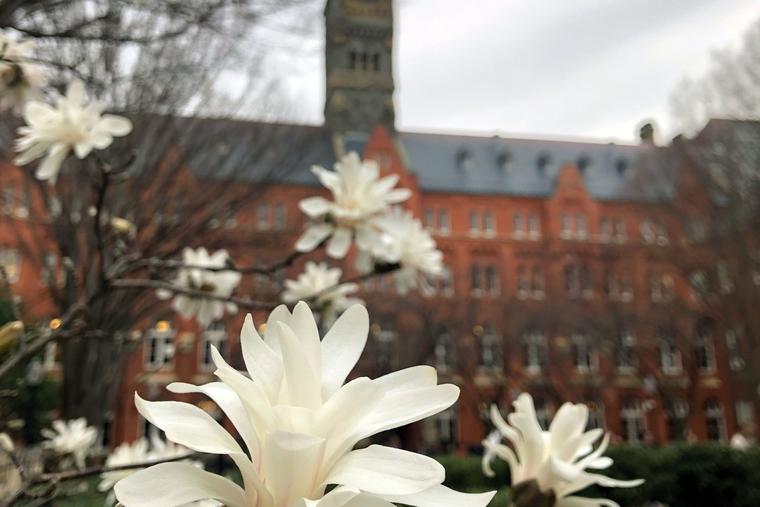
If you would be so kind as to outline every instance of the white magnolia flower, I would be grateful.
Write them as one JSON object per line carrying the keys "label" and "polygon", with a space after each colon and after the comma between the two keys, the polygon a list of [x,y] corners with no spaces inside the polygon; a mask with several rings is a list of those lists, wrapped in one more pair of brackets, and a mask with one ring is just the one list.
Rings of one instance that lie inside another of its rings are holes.
{"label": "white magnolia flower", "polygon": [[326,263],[306,262],[305,271],[299,275],[297,280],[285,280],[286,289],[282,295],[282,302],[291,304],[301,300],[309,300],[313,308],[318,309],[321,317],[323,326],[331,326],[337,316],[355,303],[363,303],[359,299],[346,297],[358,290],[358,286],[354,283],[339,284],[342,273],[341,268],[329,268]]}
{"label": "white magnolia flower", "polygon": [[[180,268],[175,279],[172,284],[178,287],[190,290],[202,291],[219,298],[229,298],[240,283],[241,273],[230,270],[210,270],[202,268],[222,268],[228,265],[229,256],[226,250],[220,250],[211,255],[205,248],[184,248],[183,253],[183,264],[189,268]],[[173,308],[181,315],[186,318],[195,317],[200,324],[205,327],[214,321],[219,319],[224,315],[225,309],[230,313],[237,313],[237,306],[233,303],[225,302],[218,299],[202,298],[179,293],[174,295]],[[160,299],[168,299],[172,297],[171,291],[161,290],[156,293]]]}
{"label": "white magnolia flower", "polygon": [[93,427],[87,425],[87,420],[83,418],[79,418],[67,421],[57,420],[52,423],[53,429],[43,429],[41,433],[47,440],[43,442],[42,446],[60,455],[74,458],[75,465],[79,468],[84,468],[86,457],[97,440],[97,430]]}
{"label": "white magnolia flower", "polygon": [[[605,487],[634,487],[642,484],[643,480],[620,481],[600,474],[587,472],[586,469],[596,470],[605,469],[612,465],[612,459],[603,455],[609,443],[609,436],[605,434],[601,443],[595,450],[592,445],[605,433],[600,429],[585,431],[588,419],[588,408],[583,404],[564,403],[558,410],[548,431],[543,431],[537,419],[532,398],[528,393],[522,393],[513,404],[516,410],[508,416],[509,424],[503,419],[496,406],[491,406],[491,420],[503,437],[510,441],[514,447],[514,451],[507,446],[487,440],[482,443],[488,451],[506,461],[510,468],[513,486],[535,480],[541,492],[553,492],[556,498],[556,507],[619,507],[616,503],[607,499],[589,499],[570,495],[595,484]],[[483,465],[486,475],[494,475],[489,465],[484,461]]]}
{"label": "white magnolia flower", "polygon": [[7,109],[13,109],[16,113],[21,113],[25,104],[32,100],[38,100],[41,96],[41,90],[47,81],[42,67],[32,61],[34,42],[30,40],[15,40],[0,30],[0,110]]}
{"label": "white magnolia flower", "polygon": [[[494,494],[462,494],[443,487],[444,469],[433,459],[407,451],[375,445],[359,450],[352,450],[359,441],[377,433],[409,424],[446,409],[456,401],[460,390],[454,385],[438,385],[435,369],[425,366],[412,367],[373,380],[365,377],[343,384],[358,360],[366,344],[370,321],[365,308],[356,304],[342,314],[320,342],[318,327],[307,304],[300,302],[291,314],[283,304],[270,314],[263,338],[258,334],[249,314],[245,320],[241,334],[241,348],[249,377],[227,364],[216,350],[211,348],[219,382],[198,386],[181,383],[170,384],[168,389],[176,393],[204,393],[214,400],[231,421],[245,445],[245,449],[203,409],[179,401],[151,402],[136,396],[136,405],[141,415],[164,431],[169,439],[199,452],[229,455],[240,470],[244,484],[242,488],[224,478],[182,463],[166,463],[141,471],[116,483],[116,498],[127,507],[169,507],[203,499],[215,499],[231,507],[392,507],[390,501],[418,507],[485,507]],[[325,495],[327,485],[338,486]]]}
{"label": "white magnolia flower", "polygon": [[327,246],[327,254],[334,258],[343,258],[347,253],[354,237],[360,249],[369,249],[376,239],[377,233],[371,222],[386,211],[389,205],[402,202],[411,196],[410,190],[394,188],[398,180],[398,175],[390,175],[383,178],[379,178],[379,167],[375,161],[362,161],[354,151],[335,163],[335,172],[315,165],[312,170],[318,177],[322,184],[332,192],[333,201],[317,196],[300,200],[299,206],[304,213],[317,222],[308,228],[296,243],[296,250],[303,252],[311,251],[331,236]]}
{"label": "white magnolia flower", "polygon": [[16,143],[16,151],[20,152],[14,162],[21,166],[44,156],[36,172],[36,178],[55,183],[62,163],[72,150],[79,159],[83,159],[89,155],[93,149],[105,149],[113,142],[113,138],[126,135],[132,130],[132,124],[127,118],[102,113],[104,106],[96,101],[87,104],[83,82],[74,79],[69,85],[65,96],[59,98],[56,107],[37,101],[32,101],[27,104],[23,115],[27,125],[18,129],[19,137]]}
{"label": "white magnolia flower", "polygon": [[429,290],[429,285],[425,277],[435,278],[443,276],[444,270],[442,252],[437,249],[436,242],[418,220],[413,217],[410,213],[399,208],[395,208],[383,217],[377,219],[376,223],[383,232],[382,241],[377,243],[377,247],[372,253],[376,259],[386,263],[400,263],[400,269],[395,274],[398,291],[403,295],[411,289],[420,287],[424,290]]}
{"label": "white magnolia flower", "polygon": [[[132,443],[124,443],[115,448],[106,459],[105,466],[109,468],[175,458],[191,453],[190,449],[163,440],[153,433],[149,444],[147,439],[143,438],[137,440]],[[123,470],[106,472],[101,474],[97,490],[104,492],[112,490],[116,482],[137,472],[141,468],[132,468]],[[107,502],[110,506],[116,500],[112,492],[108,496]],[[193,462],[197,467],[201,464]]]}

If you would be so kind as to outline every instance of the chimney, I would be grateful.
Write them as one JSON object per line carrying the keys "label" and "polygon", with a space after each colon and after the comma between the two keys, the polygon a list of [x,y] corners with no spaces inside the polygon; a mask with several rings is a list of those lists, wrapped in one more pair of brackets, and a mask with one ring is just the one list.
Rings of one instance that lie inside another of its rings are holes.
{"label": "chimney", "polygon": [[654,141],[655,134],[655,128],[652,122],[648,121],[640,125],[639,131],[639,135],[641,144],[646,145],[655,146],[655,139]]}

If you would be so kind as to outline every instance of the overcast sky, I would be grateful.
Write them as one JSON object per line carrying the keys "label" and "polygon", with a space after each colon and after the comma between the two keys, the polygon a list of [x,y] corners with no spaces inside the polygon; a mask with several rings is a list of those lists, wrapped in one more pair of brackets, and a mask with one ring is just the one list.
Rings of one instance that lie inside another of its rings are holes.
{"label": "overcast sky", "polygon": [[[521,136],[588,137],[634,141],[638,122],[649,117],[657,122],[663,141],[667,141],[675,129],[669,110],[669,96],[683,76],[696,76],[707,67],[712,49],[739,45],[743,33],[760,15],[759,0],[401,0],[396,22],[396,42],[397,126],[403,130],[444,130],[469,131]],[[298,73],[290,73],[288,88],[299,105],[299,118],[311,122],[322,122],[324,84],[321,33],[298,64]]]}

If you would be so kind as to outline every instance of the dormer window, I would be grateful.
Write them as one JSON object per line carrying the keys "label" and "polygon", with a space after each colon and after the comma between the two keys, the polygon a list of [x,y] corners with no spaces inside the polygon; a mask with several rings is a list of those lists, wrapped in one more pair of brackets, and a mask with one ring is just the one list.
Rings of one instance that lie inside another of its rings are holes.
{"label": "dormer window", "polygon": [[551,163],[551,157],[548,153],[544,152],[538,156],[536,163],[537,163],[537,169],[540,174],[544,174],[547,166]]}
{"label": "dormer window", "polygon": [[509,151],[505,150],[501,150],[497,155],[496,159],[497,167],[502,171],[506,171],[507,167],[512,159],[512,156]]}
{"label": "dormer window", "polygon": [[580,156],[579,157],[577,161],[577,166],[578,170],[582,173],[591,165],[591,160],[589,156],[584,154]]}
{"label": "dormer window", "polygon": [[619,158],[615,163],[615,167],[617,172],[619,176],[623,177],[626,173],[628,168],[628,163],[627,159],[623,158]]}
{"label": "dormer window", "polygon": [[472,165],[472,154],[470,150],[463,147],[457,153],[457,166],[459,170],[465,171],[470,169]]}

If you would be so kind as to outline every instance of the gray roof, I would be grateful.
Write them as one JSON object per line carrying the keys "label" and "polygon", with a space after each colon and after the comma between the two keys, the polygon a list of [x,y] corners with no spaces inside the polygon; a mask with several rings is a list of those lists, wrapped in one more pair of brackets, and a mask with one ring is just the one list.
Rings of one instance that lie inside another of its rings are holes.
{"label": "gray roof", "polygon": [[[601,200],[649,200],[671,194],[672,170],[665,170],[658,149],[644,146],[600,143],[430,133],[398,132],[397,137],[399,149],[410,171],[416,175],[422,191],[540,197],[553,195],[559,170],[565,163],[572,163],[580,168],[585,185],[592,197]],[[192,159],[192,168],[199,177],[211,179],[233,179],[253,182],[265,180],[303,185],[318,185],[317,180],[309,170],[313,163],[331,168],[336,159],[331,132],[326,127],[262,123],[227,120],[193,119],[191,123],[200,137],[189,135],[192,144],[200,143],[206,146],[204,152]],[[368,136],[364,134],[347,134],[342,137],[343,150],[363,152]],[[661,177],[656,189],[651,189],[653,176]]]}

